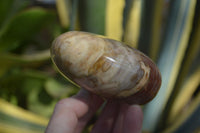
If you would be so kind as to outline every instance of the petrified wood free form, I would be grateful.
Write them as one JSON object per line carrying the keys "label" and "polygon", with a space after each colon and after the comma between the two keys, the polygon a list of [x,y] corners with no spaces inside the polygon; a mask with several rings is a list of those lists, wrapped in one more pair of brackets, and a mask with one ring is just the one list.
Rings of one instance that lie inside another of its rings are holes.
{"label": "petrified wood free form", "polygon": [[153,61],[148,57],[139,51],[126,45],[121,42],[117,41],[101,36],[85,32],[72,31],[63,34],[56,38],[53,43],[51,50],[51,56],[54,63],[62,74],[63,74],[68,78],[80,86],[90,91],[107,99],[113,99],[123,100],[130,104],[144,104],[148,102],[154,98],[158,91],[160,87],[161,83],[161,76],[159,71],[157,67]]}

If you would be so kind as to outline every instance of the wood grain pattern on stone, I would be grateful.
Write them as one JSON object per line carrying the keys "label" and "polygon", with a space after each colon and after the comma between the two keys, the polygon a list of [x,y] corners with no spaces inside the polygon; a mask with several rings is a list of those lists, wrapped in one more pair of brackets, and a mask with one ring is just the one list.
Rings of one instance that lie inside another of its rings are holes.
{"label": "wood grain pattern on stone", "polygon": [[64,75],[68,78],[80,86],[96,94],[108,99],[116,99],[123,100],[130,104],[144,104],[153,99],[157,93],[160,87],[161,83],[161,76],[159,71],[154,62],[149,58],[139,51],[126,45],[121,42],[117,41],[101,36],[85,32],[71,31],[72,32],[67,32],[61,35],[54,40],[51,50],[51,56],[54,63],[63,75]]}

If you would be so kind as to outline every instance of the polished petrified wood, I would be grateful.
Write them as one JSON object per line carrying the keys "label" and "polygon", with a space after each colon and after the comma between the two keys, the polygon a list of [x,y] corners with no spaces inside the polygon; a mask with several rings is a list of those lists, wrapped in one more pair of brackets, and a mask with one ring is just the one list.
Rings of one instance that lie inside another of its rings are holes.
{"label": "polished petrified wood", "polygon": [[161,77],[160,73],[158,69],[152,60],[139,51],[126,45],[121,42],[106,38],[102,36],[97,35],[85,32],[72,31],[63,34],[56,38],[53,43],[51,50],[51,55],[53,61],[63,75],[64,75],[68,78],[80,86],[96,94],[108,99],[114,99],[122,100],[130,104],[144,104],[154,98],[158,91],[160,87],[161,83]]}

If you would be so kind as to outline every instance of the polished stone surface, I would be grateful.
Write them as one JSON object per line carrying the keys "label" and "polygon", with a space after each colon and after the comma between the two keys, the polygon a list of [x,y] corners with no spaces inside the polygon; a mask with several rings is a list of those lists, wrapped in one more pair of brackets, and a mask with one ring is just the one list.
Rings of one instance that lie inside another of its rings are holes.
{"label": "polished stone surface", "polygon": [[[161,78],[160,73],[158,69],[154,63],[149,58],[139,51],[130,47],[126,45],[121,42],[106,38],[102,36],[97,35],[85,32],[72,31],[63,34],[54,40],[51,50],[51,55],[53,61],[63,75],[64,75],[68,78],[80,86],[86,89],[106,98],[122,99],[132,104],[135,103],[142,104],[148,102],[144,100],[139,100],[137,103],[137,96],[143,94],[143,97],[147,95],[144,89],[148,89],[154,92],[151,92],[152,98],[155,95],[160,87],[161,82]],[[135,94],[135,98],[131,97]],[[148,101],[152,99],[150,97]]]}

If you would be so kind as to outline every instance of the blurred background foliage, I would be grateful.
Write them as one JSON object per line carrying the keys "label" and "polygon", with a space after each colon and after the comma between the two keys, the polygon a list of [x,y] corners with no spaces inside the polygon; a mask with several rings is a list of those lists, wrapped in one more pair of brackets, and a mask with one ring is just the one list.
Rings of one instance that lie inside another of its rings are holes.
{"label": "blurred background foliage", "polygon": [[[64,32],[71,30],[78,30],[90,32],[107,36],[116,40],[122,41],[133,47],[137,48],[152,58],[157,64],[161,72],[163,81],[160,91],[154,100],[148,104],[143,106],[144,115],[143,132],[160,132],[195,133],[200,132],[200,90],[199,86],[200,82],[200,0],[154,0],[150,1],[146,0],[55,0],[1,0],[0,3],[0,99],[0,132],[5,133],[22,133],[43,132],[53,111],[54,106],[59,99],[71,96],[78,92],[79,89],[62,77],[51,63],[49,49],[54,38]],[[89,132],[89,127],[83,132]]]}

